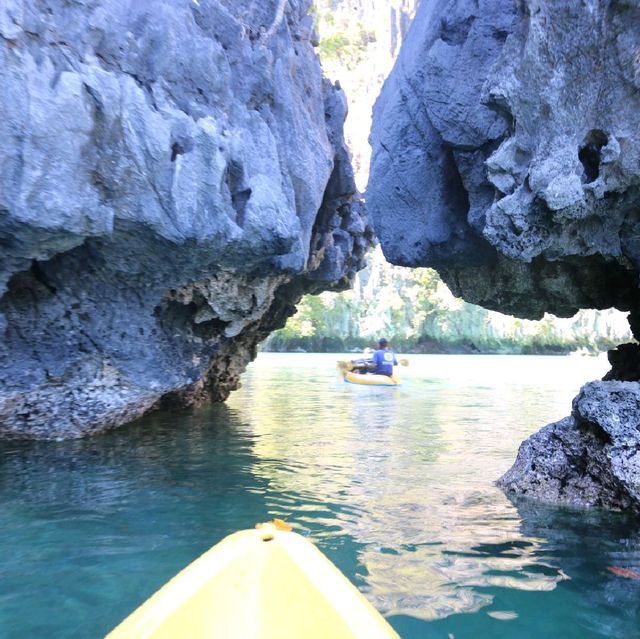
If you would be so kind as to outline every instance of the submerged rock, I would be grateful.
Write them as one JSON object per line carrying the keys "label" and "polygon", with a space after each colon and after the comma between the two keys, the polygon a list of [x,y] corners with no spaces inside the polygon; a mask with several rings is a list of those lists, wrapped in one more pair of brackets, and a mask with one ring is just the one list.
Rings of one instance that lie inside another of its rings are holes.
{"label": "submerged rock", "polygon": [[[640,5],[622,0],[575,3],[559,0],[436,0],[422,3],[375,108],[371,138],[373,152],[367,204],[387,259],[403,266],[434,266],[455,294],[484,307],[535,320],[547,312],[566,317],[583,308],[630,310],[630,324],[635,337],[640,337],[640,297],[638,287],[640,260],[640,72],[637,53],[640,46]],[[546,428],[523,445],[517,464],[505,477],[510,489],[551,499],[625,507],[638,503],[630,486],[638,465],[627,465],[627,444],[604,443],[584,427],[575,410],[573,416]],[[611,354],[612,370],[606,379],[631,381],[630,393],[640,380],[638,346],[627,346]],[[632,401],[613,391],[606,398],[612,412]],[[576,454],[581,460],[594,459],[594,473],[585,477],[583,467],[570,465]],[[619,418],[634,420],[625,410]]]}
{"label": "submerged rock", "polygon": [[303,293],[347,287],[373,237],[357,195],[342,130],[347,105],[341,90],[324,80],[312,43],[315,38],[309,0],[276,1],[162,0],[152,3],[124,0],[67,3],[60,0],[9,0],[0,6],[0,161],[0,435],[50,438],[76,436],[117,426],[157,406],[223,399],[238,385],[240,373],[256,353],[257,342],[285,322]]}

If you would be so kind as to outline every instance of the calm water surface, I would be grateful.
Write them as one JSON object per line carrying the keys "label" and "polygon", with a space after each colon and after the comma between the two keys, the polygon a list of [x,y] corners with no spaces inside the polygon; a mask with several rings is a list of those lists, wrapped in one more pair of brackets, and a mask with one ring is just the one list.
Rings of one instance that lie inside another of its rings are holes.
{"label": "calm water surface", "polygon": [[520,441],[540,426],[568,414],[572,396],[583,382],[601,376],[608,369],[604,358],[488,356],[413,356],[401,388],[370,388],[344,384],[335,374],[333,355],[262,355],[250,366],[241,389],[226,404],[186,413],[160,413],[103,436],[70,443],[0,443],[0,637],[100,637],[176,572],[230,532],[276,517],[287,519],[301,533],[310,536],[387,618],[403,637],[453,638],[640,637],[640,581],[622,578],[606,570],[609,565],[640,570],[640,525],[620,515],[554,509],[530,503],[512,503],[492,484],[512,463]]}

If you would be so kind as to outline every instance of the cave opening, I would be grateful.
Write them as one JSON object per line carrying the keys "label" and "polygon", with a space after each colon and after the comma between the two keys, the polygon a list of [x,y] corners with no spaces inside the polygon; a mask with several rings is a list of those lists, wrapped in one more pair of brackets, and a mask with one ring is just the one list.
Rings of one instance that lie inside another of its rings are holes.
{"label": "cave opening", "polygon": [[244,224],[246,206],[252,194],[252,189],[246,186],[245,181],[245,172],[242,164],[234,160],[230,160],[227,166],[224,176],[224,180],[229,190],[232,205],[236,213],[236,222],[241,228]]}
{"label": "cave opening", "polygon": [[583,143],[578,152],[578,156],[584,170],[583,179],[583,183],[590,183],[594,181],[599,177],[601,157],[601,149],[608,144],[608,137],[606,133],[599,129],[591,129],[585,137]]}

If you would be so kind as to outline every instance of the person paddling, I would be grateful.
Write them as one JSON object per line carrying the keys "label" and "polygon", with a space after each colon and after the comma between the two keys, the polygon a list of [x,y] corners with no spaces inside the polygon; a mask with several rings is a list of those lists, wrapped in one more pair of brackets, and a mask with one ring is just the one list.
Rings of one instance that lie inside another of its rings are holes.
{"label": "person paddling", "polygon": [[385,375],[391,377],[393,376],[393,366],[398,364],[395,354],[390,348],[388,342],[385,338],[381,338],[378,343],[379,349],[374,352],[373,356],[373,360],[370,365],[370,372],[376,374]]}

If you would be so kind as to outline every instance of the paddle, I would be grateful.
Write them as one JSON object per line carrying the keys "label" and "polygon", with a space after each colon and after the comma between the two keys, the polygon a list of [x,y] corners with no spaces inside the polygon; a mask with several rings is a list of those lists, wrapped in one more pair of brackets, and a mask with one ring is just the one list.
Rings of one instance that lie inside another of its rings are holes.
{"label": "paddle", "polygon": [[[342,371],[350,371],[357,367],[352,360],[337,360],[337,368]],[[399,360],[398,359],[399,365],[404,366],[409,366],[409,359],[403,358]]]}
{"label": "paddle", "polygon": [[352,362],[348,360],[338,360],[337,363],[337,368],[342,371],[349,371],[353,370],[354,366]]}

